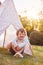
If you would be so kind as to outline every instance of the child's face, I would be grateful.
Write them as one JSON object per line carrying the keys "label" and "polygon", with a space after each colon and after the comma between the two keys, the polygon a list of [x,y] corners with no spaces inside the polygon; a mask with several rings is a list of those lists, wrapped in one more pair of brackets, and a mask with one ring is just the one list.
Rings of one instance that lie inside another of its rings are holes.
{"label": "child's face", "polygon": [[25,36],[25,32],[22,33],[20,30],[17,36],[19,40],[23,40]]}

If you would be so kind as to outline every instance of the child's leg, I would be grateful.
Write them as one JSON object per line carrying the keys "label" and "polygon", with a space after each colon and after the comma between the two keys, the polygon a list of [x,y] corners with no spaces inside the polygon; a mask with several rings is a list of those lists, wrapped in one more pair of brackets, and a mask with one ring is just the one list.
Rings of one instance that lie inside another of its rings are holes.
{"label": "child's leg", "polygon": [[11,47],[9,51],[11,54],[11,55],[15,55],[16,53]]}
{"label": "child's leg", "polygon": [[12,54],[10,55],[14,55],[16,53],[13,49],[12,47],[12,43],[9,43],[7,46],[8,51]]}
{"label": "child's leg", "polygon": [[23,54],[24,48],[22,48],[19,52],[18,50],[19,53]]}
{"label": "child's leg", "polygon": [[21,53],[17,52],[14,56],[18,57],[23,58],[23,55]]}
{"label": "child's leg", "polygon": [[22,56],[23,52],[23,47],[21,50],[17,52],[14,56],[18,57],[23,58],[23,54]]}
{"label": "child's leg", "polygon": [[10,43],[7,45],[7,49],[10,49],[12,47],[12,43]]}

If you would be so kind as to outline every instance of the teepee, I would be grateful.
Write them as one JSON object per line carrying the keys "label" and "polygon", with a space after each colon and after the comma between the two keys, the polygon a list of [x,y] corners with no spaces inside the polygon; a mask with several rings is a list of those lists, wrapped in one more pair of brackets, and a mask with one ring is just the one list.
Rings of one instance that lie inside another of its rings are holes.
{"label": "teepee", "polygon": [[1,14],[2,13],[4,8],[4,3],[3,5],[1,1],[0,4],[0,16]]}
{"label": "teepee", "polygon": [[[5,28],[6,30],[10,24],[11,25],[12,24],[17,31],[18,29],[23,27],[20,21],[18,16],[14,5],[13,0],[5,0],[5,1],[1,6],[0,10],[1,14],[0,12],[0,35],[4,30],[5,32]],[[2,10],[3,11],[1,11],[1,10]]]}
{"label": "teepee", "polygon": [[13,0],[5,0],[5,2],[0,5],[0,35],[4,32],[5,32],[4,39],[3,45],[4,44],[6,35],[6,29],[12,24],[15,29],[18,30],[19,28],[23,28],[23,27],[17,14],[17,12],[15,8],[15,6]]}

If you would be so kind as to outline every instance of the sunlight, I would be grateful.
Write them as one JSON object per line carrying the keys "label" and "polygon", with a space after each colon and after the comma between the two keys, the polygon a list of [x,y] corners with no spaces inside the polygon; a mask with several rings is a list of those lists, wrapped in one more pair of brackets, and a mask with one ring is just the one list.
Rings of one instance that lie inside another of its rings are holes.
{"label": "sunlight", "polygon": [[27,17],[33,18],[34,19],[38,19],[39,17],[39,15],[38,15],[42,8],[42,4],[40,0],[33,0],[31,3],[32,6],[31,6],[30,10],[27,10]]}
{"label": "sunlight", "polygon": [[[13,0],[17,11],[19,15],[20,14],[22,16],[26,16],[30,18],[38,19],[39,17],[38,13],[42,10],[43,6],[43,4],[42,0]],[[2,1],[6,1],[4,0],[0,0],[0,1],[4,2]],[[24,12],[26,9],[27,12],[26,13]]]}
{"label": "sunlight", "polygon": [[38,19],[38,15],[36,11],[29,11],[31,12],[27,12],[27,17],[32,18],[30,19],[34,18],[32,19]]}
{"label": "sunlight", "polygon": [[[15,2],[16,8],[18,12],[21,16],[26,16],[30,18],[38,19],[39,17],[38,13],[40,12],[43,6],[42,7],[42,3],[41,0],[17,0],[19,1],[15,0],[14,0]],[[28,12],[23,12],[26,10]]]}

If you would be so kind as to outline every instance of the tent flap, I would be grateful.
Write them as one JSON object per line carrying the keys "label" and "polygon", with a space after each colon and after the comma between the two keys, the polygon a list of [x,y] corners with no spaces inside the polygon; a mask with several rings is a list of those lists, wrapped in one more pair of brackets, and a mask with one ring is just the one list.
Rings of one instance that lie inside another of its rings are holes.
{"label": "tent flap", "polygon": [[[2,12],[0,11],[1,12],[0,17],[0,34],[5,31],[6,28],[11,24],[13,24],[14,27],[17,31],[19,28],[23,28],[23,27],[17,14],[17,12],[14,5],[13,0],[4,0],[6,1],[2,4],[4,4],[4,8]],[[1,10],[3,7],[2,5]]]}

